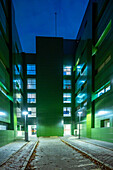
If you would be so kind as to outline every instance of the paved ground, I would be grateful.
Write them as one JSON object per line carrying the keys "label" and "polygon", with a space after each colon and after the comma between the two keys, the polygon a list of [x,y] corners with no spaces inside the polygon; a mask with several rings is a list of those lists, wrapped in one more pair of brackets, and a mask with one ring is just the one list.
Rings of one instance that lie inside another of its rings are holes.
{"label": "paved ground", "polygon": [[71,137],[64,137],[60,138],[63,139],[63,140],[68,142],[70,144],[74,146],[80,150],[81,150],[93,157],[94,157],[101,162],[105,164],[109,167],[111,167],[112,170],[113,168],[113,143],[105,142],[101,141],[84,139],[80,139],[80,140],[73,136],[69,136]]}
{"label": "paved ground", "polygon": [[15,141],[17,142],[13,142],[4,146],[0,148],[0,165],[5,161],[13,154],[18,151],[21,147],[22,147],[27,143],[24,141]]}
{"label": "paved ground", "polygon": [[99,166],[95,165],[92,161],[83,156],[79,153],[68,146],[62,142],[61,141],[59,138],[39,138],[39,144],[34,153],[26,169],[29,170],[27,169],[50,170],[87,170],[95,170],[99,169]]}
{"label": "paved ground", "polygon": [[[113,170],[113,143],[106,142],[94,140],[90,139],[82,138],[80,140],[73,136],[66,136],[68,137],[54,138],[39,138],[39,144],[35,150],[34,152],[34,147],[36,144],[37,138],[32,138],[30,142],[26,143],[25,141],[17,141],[4,146],[0,148],[0,163],[8,159],[8,161],[2,166],[0,166],[0,170],[24,170],[28,162],[27,170],[28,169],[51,170],[69,170],[67,169],[76,170],[80,170],[84,169],[89,170],[95,170],[104,169],[103,166],[99,167],[85,157],[62,142],[60,141],[62,140],[67,142],[76,148],[105,164]],[[29,163],[28,163],[29,159],[32,153],[33,153]]]}
{"label": "paved ground", "polygon": [[[81,138],[80,140],[85,142],[94,144],[98,146],[103,146],[101,147],[105,148],[113,150],[113,143],[102,141],[91,139],[85,138]],[[78,139],[78,137],[75,137],[75,139]]]}
{"label": "paved ground", "polygon": [[17,152],[15,153],[17,154],[13,154],[8,160],[8,161],[1,166],[0,165],[0,170],[12,170],[10,169],[14,170],[18,170],[22,169],[24,170],[26,166],[31,155],[30,153],[31,153],[34,147],[35,143],[36,142],[33,141],[29,142]]}

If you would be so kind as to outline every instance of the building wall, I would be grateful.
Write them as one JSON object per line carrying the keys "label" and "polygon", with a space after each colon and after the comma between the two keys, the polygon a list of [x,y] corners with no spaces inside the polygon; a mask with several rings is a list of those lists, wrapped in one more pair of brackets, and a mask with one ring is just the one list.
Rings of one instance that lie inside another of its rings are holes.
{"label": "building wall", "polygon": [[[101,87],[105,85],[108,81],[110,83],[102,89],[104,89],[104,93],[102,94],[96,98],[94,107],[95,111],[94,120],[95,118],[94,125],[94,129],[92,129],[92,137],[98,139],[105,140],[111,142],[113,142],[113,108],[112,104],[113,100],[113,87],[112,89],[113,83],[113,75],[112,77],[113,71],[113,48],[112,44],[113,34],[113,22],[112,24],[113,18],[112,12],[113,10],[113,2],[111,1],[105,1],[103,2],[97,1],[97,12],[95,26],[95,43],[97,43],[102,34],[106,29],[107,32],[106,28],[111,21],[111,25],[109,30],[106,34],[106,35],[101,41],[97,48],[99,48],[98,49],[94,57],[95,57],[95,73],[94,86],[94,90],[95,92],[98,91],[97,95],[98,94],[99,95],[99,92],[102,91]],[[108,126],[111,126],[109,127],[105,127],[105,121],[109,121]],[[106,92],[105,90],[109,84],[110,88],[110,90]]]}
{"label": "building wall", "polygon": [[[76,52],[75,77],[75,92],[76,90],[75,96],[80,96],[81,94],[85,97],[75,97],[76,116],[82,109],[83,116],[81,118],[81,136],[106,141],[113,142],[113,116],[112,97],[113,99],[112,92],[112,63],[113,65],[112,52],[113,54],[112,47],[112,20],[113,16],[112,13],[113,7],[113,3],[111,0],[107,1],[108,0],[101,1],[97,0],[97,1],[90,0],[85,14],[79,31],[78,33],[77,40],[79,40],[78,45]],[[83,67],[83,63],[87,63],[87,73],[86,77],[87,78],[83,77],[82,71]],[[83,87],[79,88],[82,79],[85,78],[87,82],[86,86],[86,92]],[[87,101],[84,108],[85,112],[82,108],[86,99]],[[76,121],[78,125],[78,120],[76,117]],[[81,102],[78,101],[82,98]],[[81,67],[81,70],[77,69]]]}
{"label": "building wall", "polygon": [[37,77],[38,81],[37,82],[37,114],[38,118],[37,131],[37,135],[40,136],[62,136],[63,134],[63,122],[62,124],[63,118],[63,101],[62,92],[63,86],[62,82],[63,72],[63,40],[62,38],[46,37],[38,37],[37,36],[36,41],[37,67]]}
{"label": "building wall", "polygon": [[80,129],[81,127],[81,136],[86,137],[91,137],[91,100],[92,84],[92,80],[91,82],[92,76],[92,4],[90,1],[87,8],[82,22],[78,33],[77,38],[78,45],[76,49],[75,56],[75,64],[74,68],[75,74],[75,115],[76,129],[78,129],[79,120],[79,116],[80,116],[81,124]]}
{"label": "building wall", "polygon": [[[20,56],[17,57],[16,53],[22,52],[21,51],[21,46],[19,40],[18,34],[16,28],[15,21],[14,10],[13,5],[11,0],[7,1],[5,0],[1,0],[0,3],[0,49],[0,135],[4,137],[0,139],[0,146],[1,146],[8,143],[12,141],[16,138],[17,121],[16,112],[13,110],[15,110],[13,97],[14,97],[13,83],[15,83],[14,80],[14,65],[17,64],[17,60],[15,63],[15,57],[18,58],[20,58]],[[15,46],[19,49],[18,52],[15,49],[14,51]]]}
{"label": "building wall", "polygon": [[[73,72],[73,68],[75,61],[75,56],[74,58],[75,53],[76,45],[77,47],[77,42],[75,40],[63,39],[63,67],[66,66],[71,66],[71,75],[64,75],[64,72],[63,75],[63,81],[65,80],[69,80],[71,81],[71,85],[69,89],[69,87],[65,88],[64,87],[64,83],[63,86],[63,93],[71,93],[71,103],[63,103],[63,108],[67,108],[68,110],[68,107],[71,107],[71,114],[70,116],[67,112],[67,116],[64,111],[63,113],[64,121],[64,125],[66,124],[70,124],[71,126],[71,134],[74,135],[75,123],[75,99],[74,95],[75,96],[74,92],[75,86],[74,75],[75,77],[75,72]],[[64,130],[65,132],[65,129]]]}

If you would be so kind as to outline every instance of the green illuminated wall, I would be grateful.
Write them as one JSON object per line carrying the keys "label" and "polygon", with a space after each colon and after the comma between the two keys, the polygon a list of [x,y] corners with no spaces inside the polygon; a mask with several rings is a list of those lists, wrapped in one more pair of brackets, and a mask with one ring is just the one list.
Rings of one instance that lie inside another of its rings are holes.
{"label": "green illuminated wall", "polygon": [[63,100],[62,93],[63,85],[62,87],[63,67],[63,39],[59,38],[55,38],[37,37],[36,41],[37,51],[37,114],[38,118],[37,131],[37,135],[40,136],[62,136],[63,134],[63,126],[62,122],[63,118]]}
{"label": "green illuminated wall", "polygon": [[0,3],[0,90],[0,125],[2,130],[0,130],[0,134],[1,138],[0,142],[0,146],[2,146],[8,143],[13,141],[16,137],[17,123],[17,117],[16,112],[17,102],[15,102],[15,93],[14,84],[15,76],[14,69],[14,65],[22,63],[21,57],[20,53],[22,52],[21,46],[18,35],[17,30],[15,23],[15,17],[14,8],[12,2],[12,0],[5,1],[1,0]]}
{"label": "green illuminated wall", "polygon": [[[77,38],[79,41],[78,46],[76,52],[75,61],[76,59],[75,64],[78,60],[78,65],[82,64],[86,59],[88,69],[87,80],[87,91],[85,91],[87,94],[87,104],[86,117],[83,117],[81,121],[82,126],[81,127],[81,136],[110,142],[113,142],[113,86],[113,44],[112,46],[113,32],[112,28],[113,22],[113,17],[112,13],[113,9],[113,2],[112,0],[108,1],[107,0],[101,1],[97,0],[96,2],[90,1],[89,2],[88,6],[78,33]],[[104,91],[104,93],[99,96],[98,92],[102,90],[104,86],[105,87],[108,87],[106,86],[107,82],[110,86],[110,90],[106,91]],[[78,84],[81,77],[81,75],[80,74],[77,78],[75,75],[75,81],[76,83],[75,88],[76,86],[75,91],[79,90],[78,89],[77,82]],[[109,124],[107,125],[103,123],[105,120],[109,120]],[[76,108],[78,108],[79,104],[76,99]],[[81,102],[80,107],[82,107],[82,103]],[[77,124],[78,123],[78,119],[76,119]],[[92,56],[91,54],[92,51]]]}

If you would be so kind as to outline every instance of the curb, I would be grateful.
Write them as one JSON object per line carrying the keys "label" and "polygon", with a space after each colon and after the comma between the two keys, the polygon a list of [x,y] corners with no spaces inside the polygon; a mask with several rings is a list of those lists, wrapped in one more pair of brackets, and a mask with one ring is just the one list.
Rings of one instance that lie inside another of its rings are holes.
{"label": "curb", "polygon": [[106,164],[103,162],[99,160],[90,154],[88,154],[88,153],[84,151],[72,144],[69,144],[68,142],[61,139],[60,139],[62,142],[69,146],[73,149],[79,152],[84,156],[90,159],[91,160],[95,161],[95,163],[100,165],[101,166],[102,166],[108,170],[113,170],[113,167],[109,166],[111,165]]}
{"label": "curb", "polygon": [[26,143],[19,149],[13,153],[7,158],[0,163],[0,167],[4,164],[13,156],[18,152],[25,146],[29,143],[28,142]]}
{"label": "curb", "polygon": [[25,169],[27,166],[29,160],[32,155],[34,150],[36,147],[36,145],[40,142],[38,141],[36,142],[35,143],[30,153],[27,157],[24,163],[22,168],[21,169],[21,170],[25,170]]}

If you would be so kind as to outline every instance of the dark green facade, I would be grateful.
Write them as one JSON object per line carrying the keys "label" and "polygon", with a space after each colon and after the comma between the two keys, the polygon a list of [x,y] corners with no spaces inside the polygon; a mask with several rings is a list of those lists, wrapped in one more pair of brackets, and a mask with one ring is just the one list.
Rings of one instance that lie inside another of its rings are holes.
{"label": "dark green facade", "polygon": [[38,120],[37,131],[37,135],[40,136],[62,136],[63,134],[63,122],[62,124],[63,118],[63,111],[62,107],[63,103],[62,91],[63,87],[62,79],[63,75],[63,39],[61,38],[51,38],[37,37],[36,42],[37,49],[36,53],[37,57],[37,104],[37,114]]}
{"label": "dark green facade", "polygon": [[[73,57],[75,50],[75,46],[76,42],[71,40],[64,40],[63,38],[53,37],[36,37],[36,54],[30,54],[24,53],[22,54],[24,62],[23,72],[24,74],[24,106],[28,111],[30,106],[30,108],[36,108],[36,115],[27,117],[27,125],[36,125],[37,127],[37,136],[63,136],[64,132],[64,124],[69,124],[73,125],[71,129],[72,130],[71,134],[74,130],[74,108],[73,110],[74,102],[74,88],[72,88],[69,90],[63,90],[63,80],[67,76],[63,76],[63,66],[65,65],[69,65],[74,66],[74,57]],[[63,101],[63,93],[72,93],[72,102],[69,104],[64,104]],[[63,107],[67,107],[68,106],[72,108],[70,117],[63,117]],[[32,66],[33,65],[37,66],[36,67],[36,73],[33,75],[29,75],[27,68],[28,65]],[[36,94],[36,101],[28,101],[28,93],[32,94]],[[28,86],[28,79],[32,80],[35,79],[36,81],[36,87],[30,86],[30,89]],[[18,126],[20,125],[24,126],[24,116],[21,115],[20,119],[18,116]],[[72,87],[74,87],[74,81],[73,80],[74,74],[72,71],[72,75],[67,77],[69,79],[72,81]]]}
{"label": "dark green facade", "polygon": [[[17,115],[16,111],[17,105],[18,104],[16,98],[16,89],[15,91],[16,86],[16,82],[15,67],[17,67],[19,72],[18,64],[22,66],[22,62],[21,53],[22,51],[17,31],[15,23],[15,17],[13,5],[11,0],[7,1],[5,0],[1,0],[0,3],[0,135],[1,139],[0,142],[0,146],[1,146],[10,142],[16,139],[17,125]],[[20,77],[20,72],[18,75],[18,79],[23,79],[21,78]],[[19,108],[22,105],[18,105]]]}
{"label": "dark green facade", "polygon": [[[24,134],[25,126],[24,125],[25,118],[21,111],[26,110],[31,111],[31,116],[27,116],[27,125],[37,126],[37,136],[63,136],[64,132],[64,125],[71,125],[71,135],[78,135],[79,114],[81,114],[80,128],[81,136],[110,142],[113,142],[113,108],[112,104],[113,96],[113,68],[113,50],[112,46],[113,32],[113,17],[112,13],[113,9],[113,0],[90,0],[77,35],[76,40],[64,40],[63,38],[55,37],[36,37],[36,53],[32,54],[22,53],[21,43],[20,43],[15,23],[15,15],[13,5],[11,0],[1,0],[0,3],[0,134],[1,138],[0,143],[0,147],[14,140],[18,137],[17,132]],[[70,74],[63,74],[66,67],[71,69],[71,74],[67,71]],[[71,108],[71,114],[68,116],[63,116],[69,112],[68,108]],[[72,82],[64,87],[64,82]],[[32,70],[28,70],[29,67]],[[69,95],[71,96],[69,100]]]}
{"label": "dark green facade", "polygon": [[75,97],[76,125],[76,129],[78,122],[78,115],[80,111],[82,112],[81,123],[81,136],[106,141],[113,142],[113,118],[112,97],[113,99],[112,92],[112,59],[113,52],[112,43],[112,25],[113,15],[112,17],[113,4],[112,0],[107,1],[107,0],[102,1],[96,0],[98,1],[89,1],[89,3],[85,14],[80,28],[77,37],[78,42],[78,46],[76,50],[75,59],[75,65],[74,69],[75,73]]}

